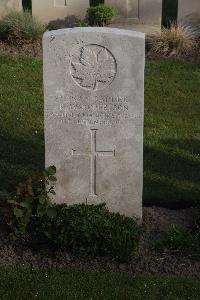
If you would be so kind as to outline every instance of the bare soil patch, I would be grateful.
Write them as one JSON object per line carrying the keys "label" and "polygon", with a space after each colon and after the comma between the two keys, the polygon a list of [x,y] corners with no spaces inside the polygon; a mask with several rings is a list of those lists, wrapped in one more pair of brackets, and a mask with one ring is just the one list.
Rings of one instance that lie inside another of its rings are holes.
{"label": "bare soil patch", "polygon": [[27,43],[22,42],[18,44],[14,44],[10,42],[2,41],[0,39],[0,54],[4,54],[8,55],[17,56],[19,55],[24,56],[35,57],[42,58],[42,41],[26,42]]}

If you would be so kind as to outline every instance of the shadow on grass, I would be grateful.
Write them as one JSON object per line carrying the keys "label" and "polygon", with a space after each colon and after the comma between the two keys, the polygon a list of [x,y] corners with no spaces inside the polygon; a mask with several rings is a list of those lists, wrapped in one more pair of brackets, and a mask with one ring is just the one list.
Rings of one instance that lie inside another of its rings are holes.
{"label": "shadow on grass", "polygon": [[178,148],[182,150],[186,151],[192,155],[200,155],[200,140],[190,139],[191,140],[187,139],[182,140],[178,139],[179,140],[173,139],[165,139],[167,140],[163,140],[162,143],[167,146],[173,147],[174,148]]}
{"label": "shadow on grass", "polygon": [[162,145],[161,149],[157,149],[148,146],[144,146],[144,194],[143,192],[144,205],[150,206],[155,205],[173,208],[184,208],[190,206],[195,206],[200,204],[200,161],[198,158],[200,146],[200,141],[196,140],[185,140],[167,139],[161,141]]}
{"label": "shadow on grass", "polygon": [[[200,204],[200,189],[199,185],[200,179],[200,164],[197,158],[200,147],[200,141],[194,140],[177,140],[169,139],[167,140],[162,140],[162,147],[158,149],[147,146],[144,147],[144,190],[143,197],[145,206],[150,206],[154,205],[172,208],[182,208]],[[14,192],[19,183],[22,182],[29,176],[35,172],[44,169],[44,138],[42,133],[26,138],[17,138],[10,135],[1,135],[0,138],[0,190],[4,190],[10,192]]]}
{"label": "shadow on grass", "polygon": [[27,139],[23,138],[17,138],[12,136],[4,135],[0,135],[0,190],[4,190],[10,192],[14,192],[19,183],[24,181],[25,179],[36,171],[44,169],[44,139],[41,133],[36,135],[28,137]]}

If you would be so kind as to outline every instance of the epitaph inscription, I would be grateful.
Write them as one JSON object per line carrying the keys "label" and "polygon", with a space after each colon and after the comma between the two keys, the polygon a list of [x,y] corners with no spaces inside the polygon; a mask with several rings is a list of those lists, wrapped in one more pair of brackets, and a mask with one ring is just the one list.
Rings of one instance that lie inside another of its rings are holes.
{"label": "epitaph inscription", "polygon": [[103,89],[110,85],[114,79],[116,75],[117,69],[117,65],[114,57],[110,51],[104,47],[100,45],[87,45],[77,49],[73,51],[72,55],[71,66],[70,65],[71,74],[76,83],[81,87],[90,90],[98,90]]}

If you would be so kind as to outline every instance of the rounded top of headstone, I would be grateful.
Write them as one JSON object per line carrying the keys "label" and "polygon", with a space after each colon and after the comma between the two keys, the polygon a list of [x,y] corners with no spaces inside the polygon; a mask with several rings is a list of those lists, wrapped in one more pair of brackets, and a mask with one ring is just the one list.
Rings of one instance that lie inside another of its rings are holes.
{"label": "rounded top of headstone", "polygon": [[131,30],[122,29],[105,27],[76,27],[74,28],[68,28],[50,31],[45,32],[44,34],[44,38],[47,38],[51,36],[67,34],[73,34],[79,33],[77,34],[84,33],[96,33],[109,34],[113,34],[125,36],[130,36],[130,37],[143,39],[145,38],[145,34],[141,32],[138,32]]}

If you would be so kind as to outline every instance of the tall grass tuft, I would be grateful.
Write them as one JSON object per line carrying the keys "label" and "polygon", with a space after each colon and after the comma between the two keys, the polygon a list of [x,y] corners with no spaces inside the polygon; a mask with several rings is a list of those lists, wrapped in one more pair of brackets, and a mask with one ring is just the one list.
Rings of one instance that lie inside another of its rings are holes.
{"label": "tall grass tuft", "polygon": [[149,36],[148,41],[148,45],[149,43],[151,53],[167,57],[179,57],[191,55],[197,48],[197,40],[198,34],[197,29],[190,26],[182,25],[177,25],[173,22],[169,28],[162,28],[161,32],[158,32],[153,34]]}
{"label": "tall grass tuft", "polygon": [[21,12],[17,12],[13,11],[6,15],[0,22],[0,37],[4,39],[10,40],[18,43],[19,42],[23,40],[35,40],[39,39],[46,30],[46,26],[42,23],[35,17],[31,15],[29,11]]}

